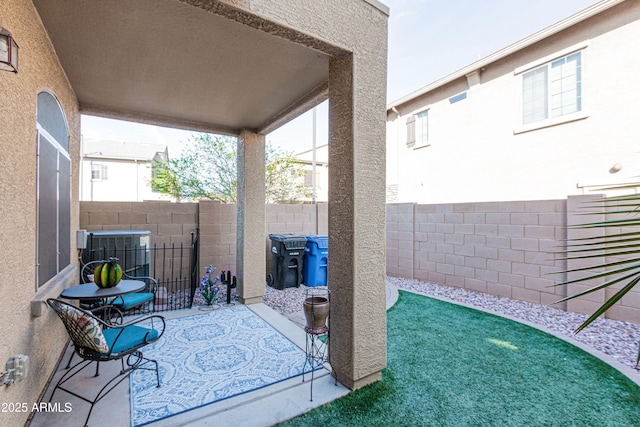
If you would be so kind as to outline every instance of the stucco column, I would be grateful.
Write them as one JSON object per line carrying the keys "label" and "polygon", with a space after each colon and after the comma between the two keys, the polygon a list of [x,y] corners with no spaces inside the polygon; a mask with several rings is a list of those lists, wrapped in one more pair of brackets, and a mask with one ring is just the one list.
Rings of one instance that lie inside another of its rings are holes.
{"label": "stucco column", "polygon": [[330,339],[330,362],[340,382],[351,388],[358,388],[380,379],[386,362],[385,245],[385,125],[384,121],[385,103],[385,60],[371,55],[346,54],[330,59],[329,94],[329,241],[329,262],[328,281],[331,292]]}
{"label": "stucco column", "polygon": [[237,200],[237,252],[236,259],[238,287],[237,291],[242,303],[249,304],[262,302],[265,291],[266,256],[265,249],[266,212],[265,197],[265,136],[244,130],[238,138],[237,153],[237,171],[238,175]]}

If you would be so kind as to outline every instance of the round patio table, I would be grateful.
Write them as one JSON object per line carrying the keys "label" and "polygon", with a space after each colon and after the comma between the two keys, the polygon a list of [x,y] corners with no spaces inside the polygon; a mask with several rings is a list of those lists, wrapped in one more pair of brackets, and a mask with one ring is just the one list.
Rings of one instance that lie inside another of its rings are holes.
{"label": "round patio table", "polygon": [[110,304],[113,299],[118,296],[143,290],[146,285],[144,281],[136,280],[121,280],[116,286],[109,288],[100,288],[93,282],[82,284],[65,289],[59,296],[63,298],[88,303],[100,300],[101,302],[97,308],[90,310],[94,313],[99,310],[102,320],[110,324],[118,324],[122,323],[124,316],[122,311]]}
{"label": "round patio table", "polygon": [[109,288],[100,288],[93,282],[70,287],[62,291],[60,297],[67,299],[76,299],[80,301],[101,299],[104,303],[106,305],[109,299],[117,296],[135,292],[142,290],[145,286],[145,282],[138,280],[121,280],[116,286]]}

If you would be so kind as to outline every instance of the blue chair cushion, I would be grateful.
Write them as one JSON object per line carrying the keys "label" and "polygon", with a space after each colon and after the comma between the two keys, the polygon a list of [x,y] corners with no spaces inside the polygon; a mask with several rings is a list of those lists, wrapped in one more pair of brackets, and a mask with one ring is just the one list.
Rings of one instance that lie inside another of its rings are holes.
{"label": "blue chair cushion", "polygon": [[[141,345],[157,337],[158,335],[158,331],[154,329],[134,325],[123,328],[115,328],[105,329],[103,332],[106,342],[113,353],[119,353],[123,351],[126,351]],[[118,337],[121,330],[122,334]]]}
{"label": "blue chair cushion", "polygon": [[110,304],[121,310],[125,311],[131,308],[153,300],[154,298],[154,294],[150,292],[139,292],[135,293],[127,294],[116,297]]}

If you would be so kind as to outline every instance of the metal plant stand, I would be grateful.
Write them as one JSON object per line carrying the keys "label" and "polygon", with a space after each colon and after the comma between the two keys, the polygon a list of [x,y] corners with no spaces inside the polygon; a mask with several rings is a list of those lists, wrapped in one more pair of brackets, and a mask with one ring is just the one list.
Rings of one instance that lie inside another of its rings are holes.
{"label": "metal plant stand", "polygon": [[322,289],[318,290],[311,288],[306,290],[305,295],[305,315],[307,323],[305,327],[306,339],[306,357],[303,372],[302,380],[304,383],[306,370],[308,365],[311,371],[310,392],[310,400],[313,401],[313,385],[315,370],[320,366],[329,363],[329,353],[328,349],[330,333],[329,329],[330,297],[330,291],[326,289]]}

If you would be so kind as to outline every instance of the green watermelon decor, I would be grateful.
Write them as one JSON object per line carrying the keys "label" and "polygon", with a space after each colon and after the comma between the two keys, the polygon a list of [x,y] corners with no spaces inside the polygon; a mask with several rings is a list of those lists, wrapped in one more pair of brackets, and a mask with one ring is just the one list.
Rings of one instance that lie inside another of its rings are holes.
{"label": "green watermelon decor", "polygon": [[111,257],[104,263],[97,266],[94,272],[94,281],[98,287],[105,288],[110,288],[116,286],[120,281],[122,279],[123,273],[121,266],[117,262],[119,258]]}

